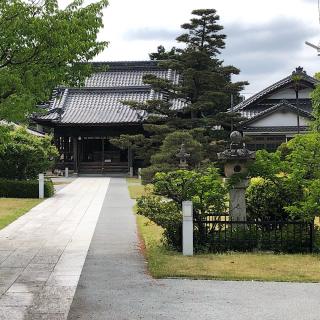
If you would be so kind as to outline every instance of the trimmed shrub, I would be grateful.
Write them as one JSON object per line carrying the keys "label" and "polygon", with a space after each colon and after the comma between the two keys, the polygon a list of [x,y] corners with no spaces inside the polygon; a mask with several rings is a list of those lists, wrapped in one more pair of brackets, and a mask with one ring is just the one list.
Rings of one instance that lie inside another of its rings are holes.
{"label": "trimmed shrub", "polygon": [[30,134],[23,128],[9,131],[6,135],[6,139],[0,149],[0,178],[16,180],[15,179],[21,180],[36,179],[39,173],[46,171],[52,167],[54,158],[58,156],[57,148],[52,145],[52,138],[48,136],[44,137],[37,137]]}
{"label": "trimmed shrub", "polygon": [[181,147],[182,142],[185,146],[186,152],[190,154],[188,161],[189,166],[192,168],[199,164],[203,158],[203,154],[202,145],[192,137],[192,135],[185,131],[175,131],[175,132],[168,134],[164,140],[159,152],[155,154],[151,157],[151,164],[156,165],[167,164],[172,166],[177,169],[180,161],[177,155]]}
{"label": "trimmed shrub", "polygon": [[303,193],[302,188],[298,185],[291,183],[292,181],[284,177],[279,177],[273,181],[259,177],[251,178],[250,184],[247,190],[246,195],[247,209],[248,217],[253,219],[268,220],[285,220],[289,218],[289,214],[286,209],[290,205],[301,198]]}
{"label": "trimmed shrub", "polygon": [[164,234],[163,232],[164,239],[163,239],[166,245],[179,251],[183,250],[182,249],[182,215],[180,206],[176,203],[172,201],[168,201],[158,196],[153,195],[138,197],[137,204],[137,214],[142,215],[146,217],[164,229]]}
{"label": "trimmed shrub", "polygon": [[[39,182],[36,180],[16,180],[0,179],[0,197],[13,198],[39,198]],[[51,180],[46,180],[44,186],[44,194],[45,198],[53,196],[54,192],[54,188],[53,184]]]}
{"label": "trimmed shrub", "polygon": [[151,165],[148,167],[143,169],[141,173],[142,179],[142,183],[145,184],[152,183],[157,172],[164,172],[166,173],[170,171],[177,170],[179,167],[179,163],[180,161],[177,155],[181,147],[182,142],[185,146],[186,152],[190,154],[190,156],[187,161],[190,169],[197,167],[201,162],[203,158],[203,149],[201,143],[194,139],[191,134],[186,131],[176,131],[167,135],[159,151],[155,153],[151,156]]}
{"label": "trimmed shrub", "polygon": [[[217,169],[213,168],[208,168],[201,170],[178,170],[165,173],[161,172],[156,174],[154,180],[153,194],[148,194],[137,199],[137,213],[146,217],[164,229],[164,242],[170,247],[181,252],[182,242],[182,236],[181,232],[182,228],[182,201],[190,199],[193,203],[193,216],[196,221],[200,221],[210,213],[225,212],[226,208],[227,191],[220,178]],[[206,232],[205,228],[201,228],[201,223],[196,235],[195,243],[201,243],[201,239],[205,236]]]}
{"label": "trimmed shrub", "polygon": [[146,168],[144,168],[141,170],[141,174],[142,184],[144,184],[144,185],[152,183],[157,172],[168,172],[174,170],[174,167],[168,164],[165,163],[163,164],[152,165]]}

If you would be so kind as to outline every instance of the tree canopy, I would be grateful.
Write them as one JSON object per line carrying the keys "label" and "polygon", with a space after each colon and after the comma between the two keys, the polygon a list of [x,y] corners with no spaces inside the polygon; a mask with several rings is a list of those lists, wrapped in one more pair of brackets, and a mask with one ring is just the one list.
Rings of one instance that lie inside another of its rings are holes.
{"label": "tree canopy", "polygon": [[0,118],[12,121],[22,121],[34,110],[36,105],[48,100],[54,88],[60,85],[66,85],[75,86],[81,84],[91,71],[90,65],[86,63],[104,49],[108,44],[104,41],[97,41],[97,34],[103,26],[102,19],[103,10],[107,4],[107,0],[103,0],[83,6],[82,0],[75,0],[63,10],[58,7],[58,0],[29,1],[19,0],[0,1]]}

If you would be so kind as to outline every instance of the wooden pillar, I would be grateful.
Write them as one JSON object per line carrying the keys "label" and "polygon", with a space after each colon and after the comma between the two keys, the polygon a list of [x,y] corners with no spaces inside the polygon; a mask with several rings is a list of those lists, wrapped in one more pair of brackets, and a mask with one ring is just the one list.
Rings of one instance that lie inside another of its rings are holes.
{"label": "wooden pillar", "polygon": [[63,148],[64,158],[64,162],[66,162],[68,157],[67,154],[68,154],[67,141],[67,137],[64,136],[63,139]]}
{"label": "wooden pillar", "polygon": [[101,171],[103,174],[104,170],[104,145],[105,139],[103,136],[101,140],[102,142],[102,153],[101,158],[102,164],[101,162],[102,166]]}
{"label": "wooden pillar", "polygon": [[73,137],[72,140],[73,138],[73,154],[74,168],[74,172],[77,173],[78,173],[78,142],[77,137]]}
{"label": "wooden pillar", "polygon": [[129,176],[132,177],[133,175],[133,157],[132,148],[130,147],[128,147],[128,162]]}

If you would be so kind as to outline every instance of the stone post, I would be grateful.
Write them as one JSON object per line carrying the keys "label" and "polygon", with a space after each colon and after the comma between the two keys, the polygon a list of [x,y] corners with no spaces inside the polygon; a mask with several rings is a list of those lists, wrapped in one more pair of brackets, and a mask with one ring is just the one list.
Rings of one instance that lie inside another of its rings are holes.
{"label": "stone post", "polygon": [[231,189],[229,193],[230,197],[229,207],[231,220],[236,221],[245,221],[247,220],[246,209],[246,204],[245,197],[246,189],[248,186],[248,179],[243,179],[243,180],[239,182]]}
{"label": "stone post", "polygon": [[186,256],[193,256],[193,205],[191,201],[184,201],[182,202],[183,222],[183,236],[182,234],[183,242],[183,255]]}
{"label": "stone post", "polygon": [[68,178],[69,176],[69,170],[67,166],[65,169],[65,178]]}
{"label": "stone post", "polygon": [[141,179],[141,168],[138,168],[138,179],[142,180]]}
{"label": "stone post", "polygon": [[134,172],[133,165],[133,152],[131,147],[128,147],[128,161],[129,173],[129,177],[133,177],[133,170]]}
{"label": "stone post", "polygon": [[73,137],[73,154],[74,168],[74,172],[77,173],[78,173],[78,139],[77,137]]}
{"label": "stone post", "polygon": [[44,174],[42,173],[40,174],[39,175],[39,198],[42,199],[44,198]]}

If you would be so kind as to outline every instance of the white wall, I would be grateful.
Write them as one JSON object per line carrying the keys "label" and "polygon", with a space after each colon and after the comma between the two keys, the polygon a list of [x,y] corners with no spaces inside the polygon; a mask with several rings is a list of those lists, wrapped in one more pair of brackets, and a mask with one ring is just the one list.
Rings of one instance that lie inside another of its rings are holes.
{"label": "white wall", "polygon": [[[258,127],[289,126],[297,126],[297,114],[293,112],[286,110],[281,110],[273,113],[263,118],[249,124],[249,127]],[[300,126],[307,126],[309,125],[309,121],[308,119],[301,116],[300,117]]]}
{"label": "white wall", "polygon": [[[267,99],[296,99],[295,92],[293,89],[283,89],[268,97]],[[310,98],[310,94],[312,91],[312,89],[310,88],[305,88],[307,89],[299,90],[299,98],[303,99],[307,99]]]}

